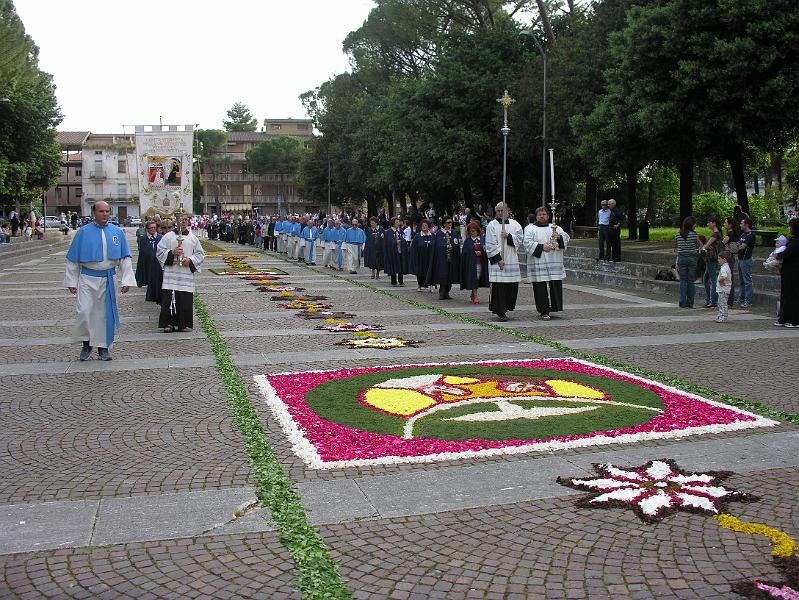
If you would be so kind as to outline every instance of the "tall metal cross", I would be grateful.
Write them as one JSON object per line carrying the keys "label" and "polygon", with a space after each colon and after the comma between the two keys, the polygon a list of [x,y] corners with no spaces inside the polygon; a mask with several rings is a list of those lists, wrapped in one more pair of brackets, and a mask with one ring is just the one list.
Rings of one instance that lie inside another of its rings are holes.
{"label": "tall metal cross", "polygon": [[510,131],[508,124],[508,110],[511,105],[517,101],[509,95],[507,90],[505,90],[503,96],[496,101],[503,105],[504,119],[504,123],[503,127],[500,131],[506,136]]}

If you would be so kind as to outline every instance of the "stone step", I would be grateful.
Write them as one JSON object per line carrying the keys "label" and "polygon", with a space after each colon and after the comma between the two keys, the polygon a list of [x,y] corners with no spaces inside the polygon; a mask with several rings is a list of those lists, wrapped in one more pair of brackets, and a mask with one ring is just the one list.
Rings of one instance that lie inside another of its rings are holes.
{"label": "stone step", "polygon": [[[593,258],[585,258],[567,255],[564,260],[565,266],[570,269],[601,272],[613,275],[625,275],[645,279],[654,280],[658,271],[669,268],[672,264],[653,264],[599,261]],[[752,277],[754,289],[765,292],[771,292],[779,294],[781,284],[778,276],[758,273],[753,273]]]}
{"label": "stone step", "polygon": [[49,251],[56,251],[68,248],[69,244],[72,240],[72,236],[68,236],[58,235],[59,236],[48,237],[44,240],[21,241],[16,238],[9,244],[0,245],[0,262],[6,263],[31,254]]}
{"label": "stone step", "polygon": [[[578,281],[619,288],[654,292],[670,296],[676,303],[679,293],[679,282],[648,279],[617,273],[594,270],[578,269],[566,267],[567,281]],[[753,292],[753,304],[757,306],[770,309],[776,312],[779,298],[779,291],[765,290],[754,287]],[[704,304],[706,300],[703,284],[696,282],[696,304]]]}

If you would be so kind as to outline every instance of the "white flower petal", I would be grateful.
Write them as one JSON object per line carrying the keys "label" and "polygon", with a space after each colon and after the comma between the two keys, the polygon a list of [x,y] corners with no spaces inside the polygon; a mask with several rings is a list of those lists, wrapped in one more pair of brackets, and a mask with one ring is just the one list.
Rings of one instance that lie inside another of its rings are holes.
{"label": "white flower petal", "polygon": [[613,477],[620,477],[637,481],[640,481],[644,479],[640,474],[632,470],[621,469],[609,463],[598,465],[602,471]]}
{"label": "white flower petal", "polygon": [[659,492],[638,502],[638,505],[646,515],[656,515],[661,508],[669,508],[673,503],[671,496],[662,492]]}
{"label": "white flower petal", "polygon": [[689,494],[677,492],[676,495],[682,502],[684,506],[689,506],[703,509],[704,510],[715,513],[718,511],[712,501],[705,497]]}
{"label": "white flower petal", "polygon": [[694,483],[707,483],[715,479],[713,476],[705,474],[694,474],[684,475],[680,474],[669,478],[669,480],[679,484]]}
{"label": "white flower petal", "polygon": [[573,479],[572,483],[599,489],[610,489],[621,488],[636,487],[634,483],[630,482],[606,478],[601,478],[597,479],[591,479],[587,480]]}
{"label": "white flower petal", "polygon": [[627,502],[631,502],[638,498],[645,491],[639,488],[627,488],[625,489],[617,489],[608,493],[599,496],[591,500],[592,503],[599,503],[617,500]]}
{"label": "white flower petal", "polygon": [[731,491],[719,486],[713,486],[687,485],[682,487],[682,492],[695,492],[716,498],[720,498],[724,496],[729,495]]}
{"label": "white flower petal", "polygon": [[656,460],[644,471],[653,479],[662,480],[676,475],[671,466],[665,462]]}

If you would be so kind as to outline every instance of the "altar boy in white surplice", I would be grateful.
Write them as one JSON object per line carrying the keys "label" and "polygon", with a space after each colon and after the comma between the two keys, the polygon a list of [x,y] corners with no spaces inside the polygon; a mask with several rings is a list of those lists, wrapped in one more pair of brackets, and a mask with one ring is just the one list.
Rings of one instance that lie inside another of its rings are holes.
{"label": "altar boy in white surplice", "polygon": [[563,310],[563,294],[562,281],[566,276],[563,256],[570,239],[567,233],[559,226],[550,225],[547,210],[542,207],[536,209],[534,222],[527,225],[524,231],[524,247],[527,254],[527,274],[528,282],[532,283],[536,307],[542,319],[547,321],[551,319],[550,313]]}
{"label": "altar boy in white surplice", "polygon": [[195,275],[203,261],[205,256],[199,239],[179,221],[176,228],[179,233],[174,230],[164,235],[157,247],[157,258],[163,268],[162,299],[159,326],[164,332],[183,331],[193,327],[193,294],[195,290]]}

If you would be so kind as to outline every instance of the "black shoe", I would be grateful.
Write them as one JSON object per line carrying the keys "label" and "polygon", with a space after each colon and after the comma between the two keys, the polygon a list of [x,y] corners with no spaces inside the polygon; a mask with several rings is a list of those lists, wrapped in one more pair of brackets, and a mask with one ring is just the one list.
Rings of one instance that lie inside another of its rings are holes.
{"label": "black shoe", "polygon": [[107,348],[105,348],[99,347],[98,350],[99,360],[104,361],[110,361],[113,359],[112,358]]}
{"label": "black shoe", "polygon": [[79,361],[87,361],[90,357],[92,348],[89,343],[84,341],[82,349],[79,356]]}
{"label": "black shoe", "polygon": [[508,318],[505,313],[498,315],[498,319],[500,322],[504,322],[508,321]]}

